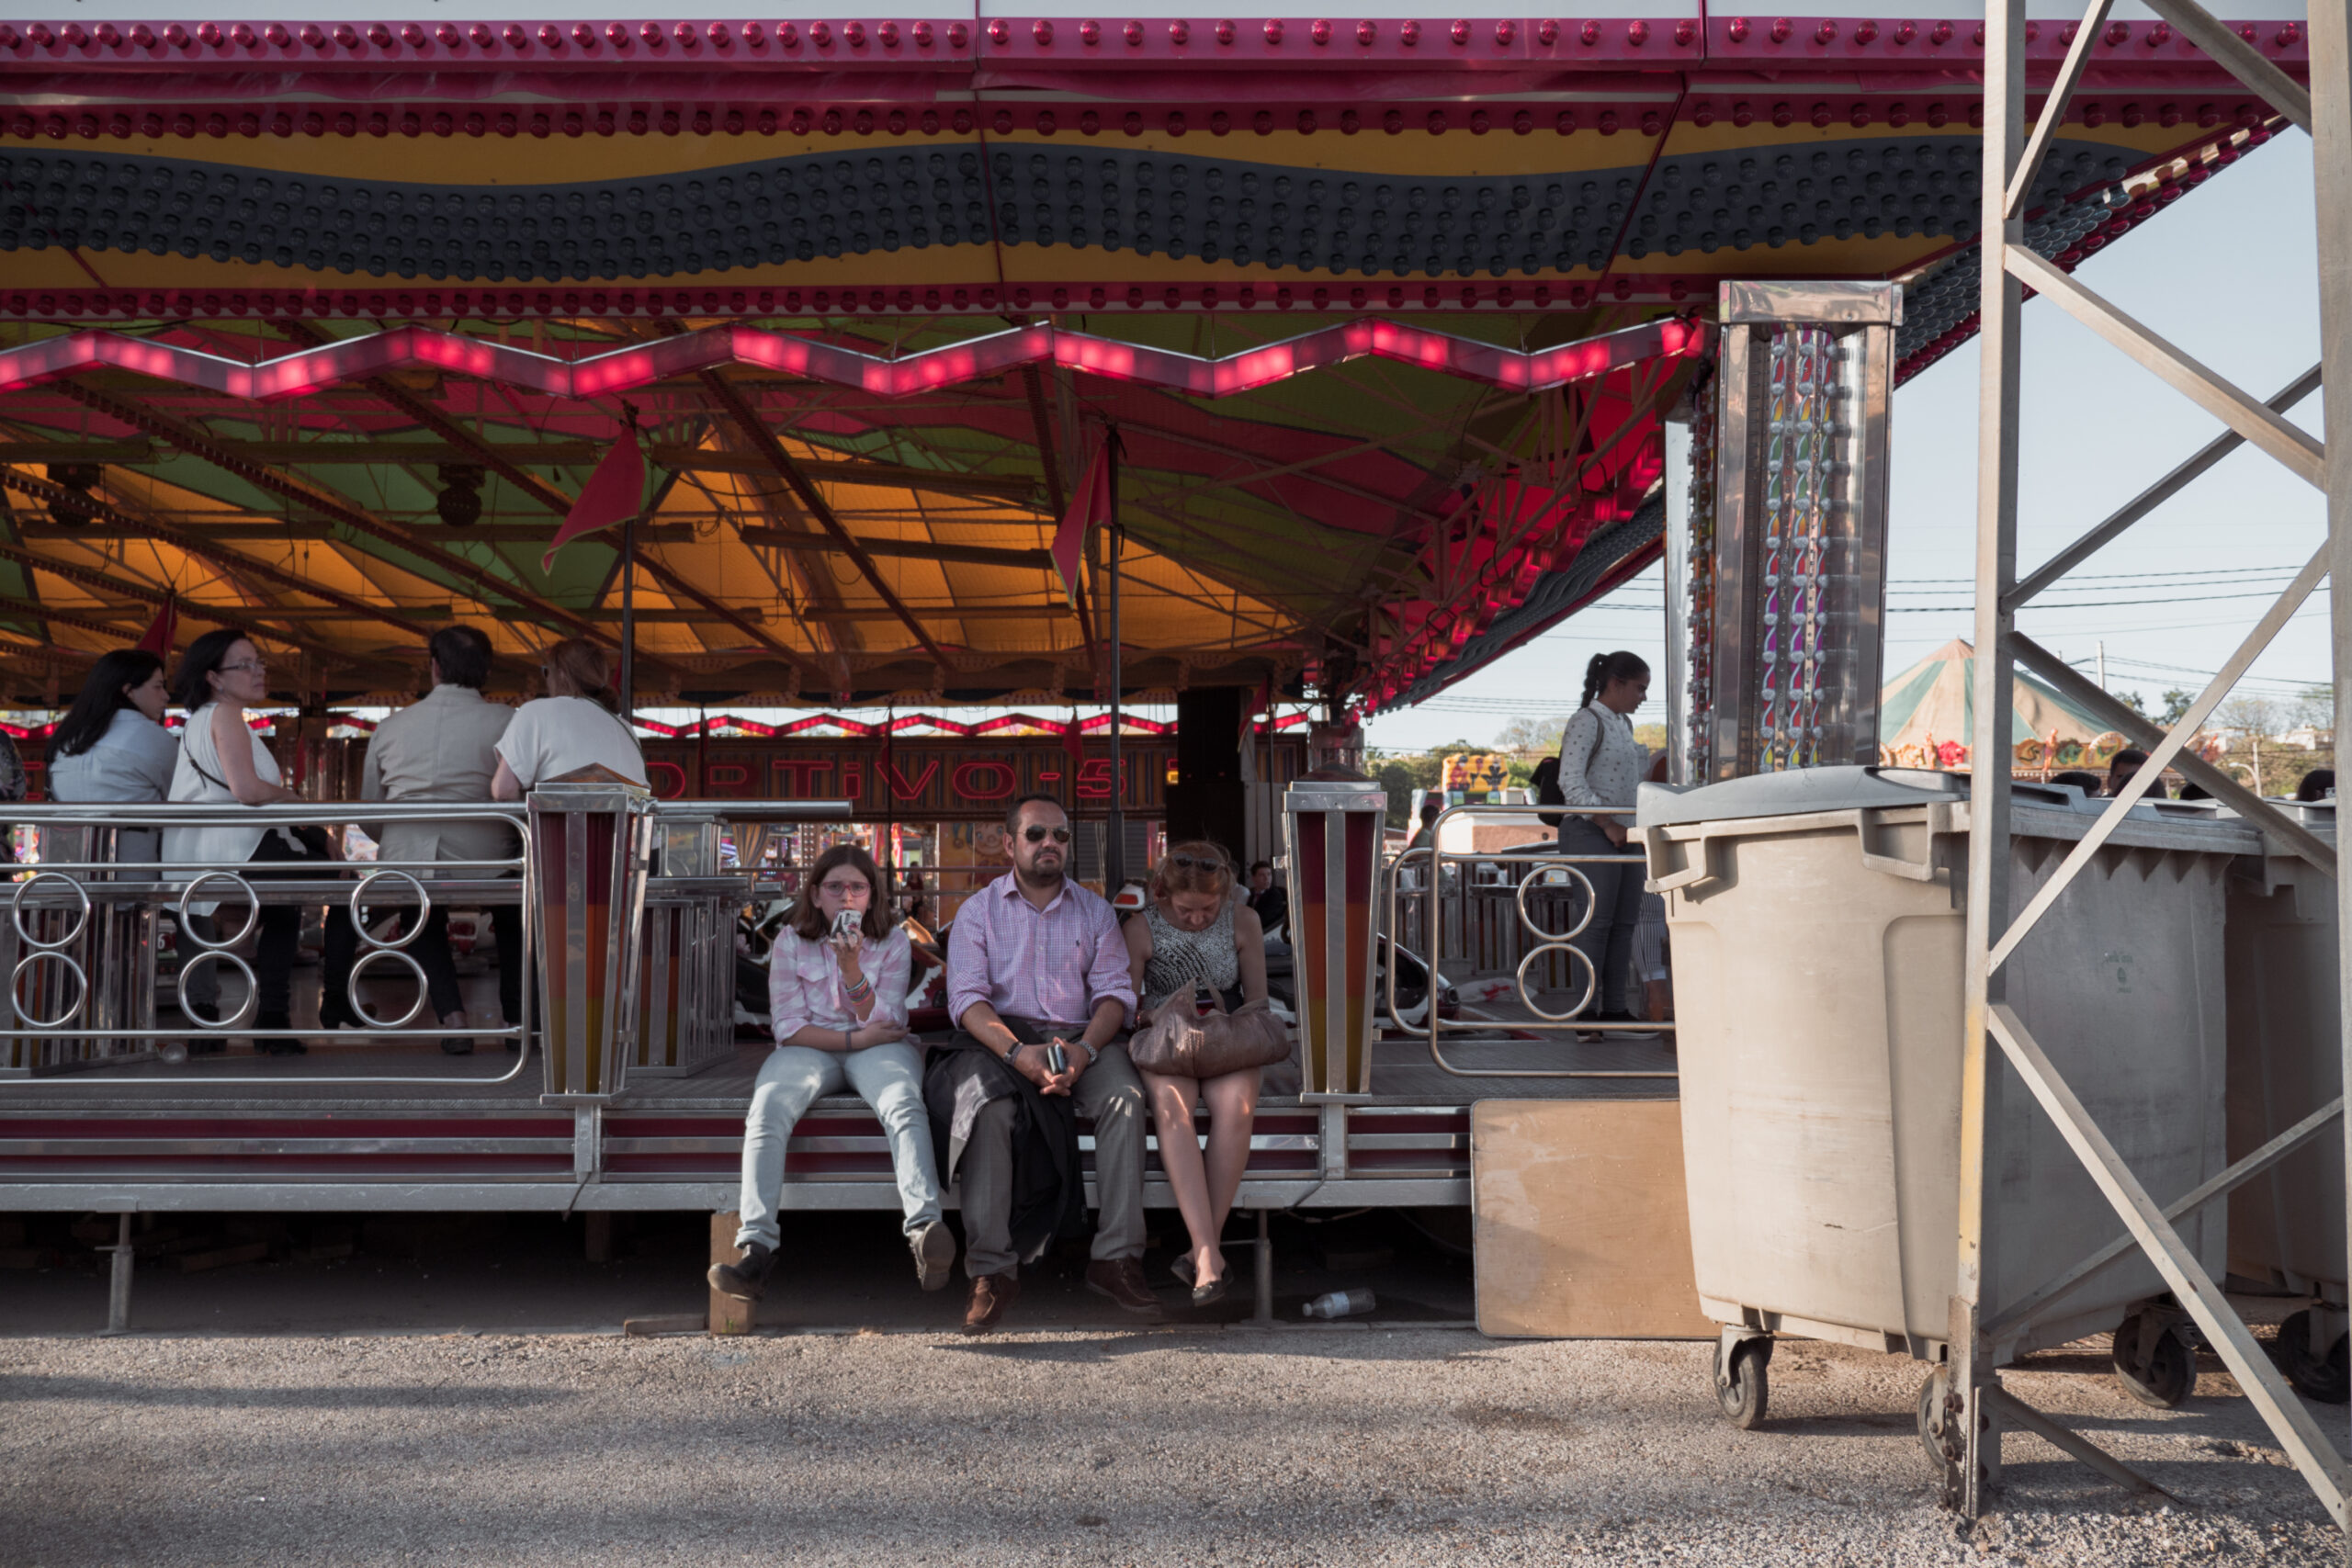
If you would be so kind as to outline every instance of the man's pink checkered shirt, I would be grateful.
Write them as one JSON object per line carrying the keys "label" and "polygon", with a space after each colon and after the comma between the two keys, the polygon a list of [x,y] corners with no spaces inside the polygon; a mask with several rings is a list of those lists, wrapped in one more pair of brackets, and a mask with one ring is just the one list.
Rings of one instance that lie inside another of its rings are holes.
{"label": "man's pink checkered shirt", "polygon": [[1068,883],[1042,911],[1022,896],[1014,875],[1009,873],[981,888],[961,906],[950,932],[947,974],[949,1015],[958,1027],[973,1004],[989,1001],[1000,1015],[1046,1021],[1082,1029],[1101,998],[1117,998],[1131,1017],[1136,1003],[1128,953],[1113,910],[1105,900],[1075,883]]}

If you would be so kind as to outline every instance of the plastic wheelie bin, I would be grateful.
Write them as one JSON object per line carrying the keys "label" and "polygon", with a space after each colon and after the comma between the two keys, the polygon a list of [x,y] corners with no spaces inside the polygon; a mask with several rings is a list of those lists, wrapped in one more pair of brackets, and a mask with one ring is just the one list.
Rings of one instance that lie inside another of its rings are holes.
{"label": "plastic wheelie bin", "polygon": [[[2337,920],[2335,883],[2276,836],[2266,833],[2262,854],[2244,861],[2229,884],[2226,942],[2228,998],[2228,1153],[2233,1161],[2244,1157],[2337,1097],[2342,1089]],[[2233,1190],[2228,1204],[2230,1272],[2312,1300],[2280,1324],[2278,1343],[2280,1367],[2300,1392],[2338,1404],[2347,1400],[2346,1184],[2342,1129],[2331,1123],[2267,1171]],[[2335,802],[2275,804],[2330,843],[2335,842]]]}
{"label": "plastic wheelie bin", "polygon": [[[1964,774],[1835,766],[1686,788],[1644,785],[1636,812],[1653,890],[1665,894],[1675,959],[1683,1134],[1694,1261],[1702,1310],[1723,1325],[1715,1385],[1726,1415],[1744,1427],[1763,1417],[1772,1334],[1789,1334],[1942,1359],[1955,1281],[1969,779]],[[2231,862],[2259,847],[2252,829],[2195,807],[2139,807],[2005,966],[2008,999],[2155,1200],[2168,1203],[2226,1164],[2222,1092],[2225,1070],[2222,916]],[[2125,1230],[2024,1086],[1996,1054],[1988,1218],[1989,1323]],[[2176,1381],[2194,1365],[2161,1312],[2165,1285],[2134,1247],[2002,1333],[2001,1359],[2125,1324],[2143,1382]],[[2019,909],[2095,821],[2100,806],[2070,786],[2015,785],[2008,902]],[[2225,1257],[2222,1204],[2182,1221],[2182,1238],[2217,1275]]]}

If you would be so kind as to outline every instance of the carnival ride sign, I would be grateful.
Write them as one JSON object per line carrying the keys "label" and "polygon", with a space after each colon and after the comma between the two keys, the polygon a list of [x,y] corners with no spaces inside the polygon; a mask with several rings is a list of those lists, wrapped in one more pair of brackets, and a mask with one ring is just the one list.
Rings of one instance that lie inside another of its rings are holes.
{"label": "carnival ride sign", "polygon": [[[1033,792],[1056,795],[1081,812],[1109,807],[1114,769],[1106,744],[1091,744],[1076,759],[1060,740],[896,740],[886,754],[878,739],[648,740],[643,747],[650,785],[658,798],[771,799],[847,799],[858,817],[950,819],[1000,816],[1012,801]],[[1164,812],[1166,779],[1176,755],[1172,740],[1131,738],[1122,748],[1122,810],[1147,818]]]}

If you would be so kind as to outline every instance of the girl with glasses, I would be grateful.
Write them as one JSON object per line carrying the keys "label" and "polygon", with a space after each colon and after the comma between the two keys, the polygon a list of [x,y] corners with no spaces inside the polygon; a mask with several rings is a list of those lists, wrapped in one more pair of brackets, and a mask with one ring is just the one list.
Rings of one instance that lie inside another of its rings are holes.
{"label": "girl with glasses", "polygon": [[[257,807],[302,798],[283,784],[277,761],[250,724],[247,709],[267,701],[266,668],[254,644],[241,633],[222,628],[198,637],[182,657],[173,694],[189,714],[170,790],[171,801]],[[245,870],[247,864],[341,861],[341,848],[321,829],[232,826],[168,827],[162,835],[163,862],[235,872],[251,879],[324,874],[320,869],[271,873]],[[298,953],[302,909],[295,905],[270,904],[258,910],[259,942],[253,968],[257,997],[251,1025],[258,1030],[290,1030],[290,971]],[[336,907],[323,924],[324,959],[319,1027],[329,1031],[365,1025],[349,1003],[348,987],[358,938],[344,910]],[[257,1039],[257,1053],[295,1055],[307,1049],[297,1038]],[[191,912],[209,918],[218,904],[198,903]]]}
{"label": "girl with glasses", "polygon": [[954,1236],[942,1219],[931,1128],[922,1091],[922,1054],[909,1035],[906,1003],[912,957],[906,932],[888,922],[880,872],[869,853],[854,844],[841,844],[820,854],[770,955],[770,1010],[777,1047],[760,1069],[748,1114],[741,1167],[740,1263],[716,1265],[707,1273],[712,1288],[742,1300],[759,1299],[781,1237],[776,1217],[788,1141],[798,1120],[820,1097],[853,1090],[873,1108],[889,1141],[908,1240],[922,1290],[944,1287],[956,1253]]}

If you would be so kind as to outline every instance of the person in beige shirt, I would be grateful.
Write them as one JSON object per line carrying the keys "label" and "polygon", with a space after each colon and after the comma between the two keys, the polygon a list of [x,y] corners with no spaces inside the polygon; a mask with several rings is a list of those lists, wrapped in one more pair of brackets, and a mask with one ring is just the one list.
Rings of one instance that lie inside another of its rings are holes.
{"label": "person in beige shirt", "polygon": [[[483,632],[462,625],[438,630],[428,642],[431,691],[418,702],[388,716],[376,729],[367,752],[360,793],[364,801],[491,801],[498,759],[495,748],[514,717],[513,710],[481,695],[491,664],[491,644]],[[516,852],[515,834],[502,822],[481,821],[370,824],[382,863],[507,860]],[[463,1031],[468,1024],[447,936],[448,908],[438,900],[410,950],[425,974],[429,1001],[445,1030]],[[509,1026],[520,1021],[523,959],[519,906],[501,904],[489,908],[497,948],[502,1010]],[[470,1035],[452,1032],[442,1041],[444,1052],[464,1055],[474,1048]]]}

